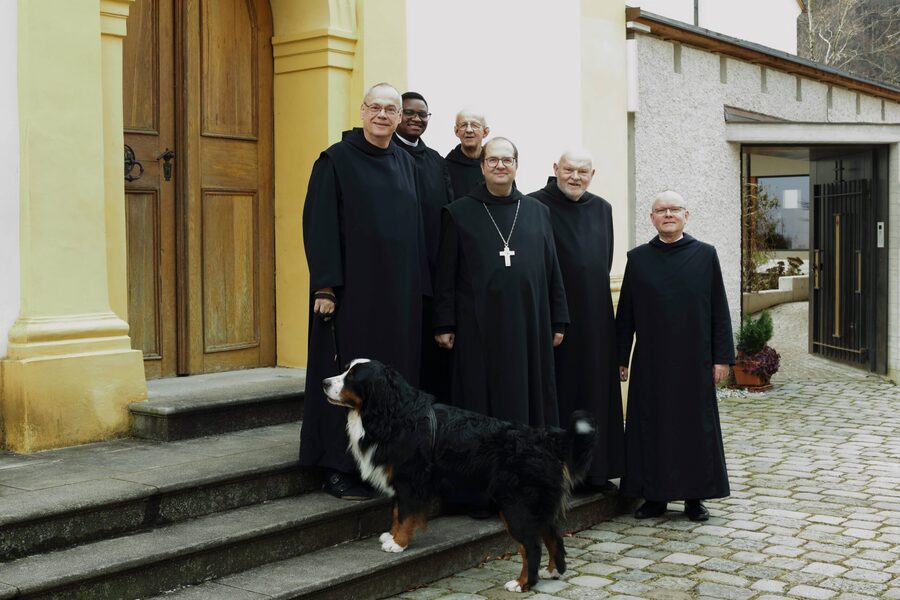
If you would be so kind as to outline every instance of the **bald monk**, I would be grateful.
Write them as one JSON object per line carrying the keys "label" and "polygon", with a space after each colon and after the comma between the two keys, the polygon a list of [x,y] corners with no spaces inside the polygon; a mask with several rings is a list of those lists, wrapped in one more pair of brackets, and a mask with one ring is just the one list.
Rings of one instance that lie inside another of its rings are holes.
{"label": "bald monk", "polygon": [[554,174],[543,189],[529,194],[549,207],[556,246],[568,302],[571,325],[567,332],[566,343],[555,348],[556,387],[560,415],[568,415],[578,409],[587,410],[596,417],[602,442],[597,445],[591,468],[583,487],[593,491],[614,492],[617,488],[610,480],[622,476],[624,468],[624,438],[622,405],[614,334],[615,328],[609,274],[613,258],[613,230],[611,205],[604,199],[587,191],[595,171],[591,154],[586,149],[572,149],[563,153],[553,168]]}
{"label": "bald monk", "polygon": [[484,178],[481,167],[481,158],[483,140],[490,132],[485,116],[481,112],[474,109],[467,108],[460,111],[456,116],[454,133],[461,142],[446,155],[447,166],[450,176],[454,199],[464,196],[484,182]]}

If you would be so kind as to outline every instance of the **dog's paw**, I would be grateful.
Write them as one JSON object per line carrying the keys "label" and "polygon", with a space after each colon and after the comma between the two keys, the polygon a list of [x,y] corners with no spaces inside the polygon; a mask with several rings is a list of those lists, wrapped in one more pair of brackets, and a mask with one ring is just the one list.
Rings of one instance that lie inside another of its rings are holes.
{"label": "dog's paw", "polygon": [[382,550],[386,552],[397,553],[402,552],[406,549],[398,544],[392,539],[387,540],[382,543]]}
{"label": "dog's paw", "polygon": [[382,544],[389,541],[393,541],[393,537],[391,533],[388,531],[389,532],[385,532],[380,535],[379,540]]}
{"label": "dog's paw", "polygon": [[539,572],[539,577],[542,579],[561,579],[561,574],[555,569],[551,571],[546,568],[542,568]]}
{"label": "dog's paw", "polygon": [[517,580],[510,580],[505,585],[505,590],[512,592],[522,592],[522,588]]}

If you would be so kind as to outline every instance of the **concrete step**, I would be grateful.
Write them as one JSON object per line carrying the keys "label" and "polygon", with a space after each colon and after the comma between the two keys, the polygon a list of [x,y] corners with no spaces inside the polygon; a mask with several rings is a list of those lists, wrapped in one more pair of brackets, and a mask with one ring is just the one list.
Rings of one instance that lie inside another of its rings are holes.
{"label": "concrete step", "polygon": [[[362,600],[384,598],[478,565],[486,560],[515,550],[515,546],[499,519],[475,520],[462,515],[433,519],[425,532],[419,532],[410,548],[399,554],[383,553],[376,538],[360,539],[259,567],[160,595],[150,600],[249,600],[253,599]],[[567,530],[577,531],[633,509],[634,502],[617,496],[587,495],[574,498],[567,515]]]}
{"label": "concrete step", "polygon": [[298,497],[286,498],[214,514],[141,532],[80,545],[69,549],[32,556],[3,564],[0,570],[0,590],[16,589],[16,599],[82,598],[120,600],[140,598],[178,587],[242,571],[384,531],[390,524],[390,507],[388,499],[380,498],[364,502],[339,501],[322,492],[315,492]]}
{"label": "concrete step", "polygon": [[234,433],[169,443],[152,442],[144,440],[119,440],[28,455],[0,455],[0,562],[134,531],[187,520],[200,516],[303,493],[321,487],[318,474],[298,468],[299,425],[285,424]]}
{"label": "concrete step", "polygon": [[302,418],[302,403],[306,374],[305,369],[273,368],[254,369],[148,381],[148,400],[128,406],[134,418],[133,433],[134,437],[164,441],[170,441],[212,435],[282,423],[298,421]]}

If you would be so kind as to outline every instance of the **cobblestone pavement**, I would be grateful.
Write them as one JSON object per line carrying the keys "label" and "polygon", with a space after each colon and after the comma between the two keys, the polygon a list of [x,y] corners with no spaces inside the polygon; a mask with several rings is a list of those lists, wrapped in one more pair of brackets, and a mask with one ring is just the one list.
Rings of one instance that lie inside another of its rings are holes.
{"label": "cobblestone pavement", "polygon": [[805,354],[805,302],[776,308],[777,337],[771,342],[782,354],[783,366],[773,390],[762,394],[722,395],[720,409],[733,496],[706,503],[713,515],[706,523],[691,523],[681,512],[681,503],[671,503],[665,518],[639,521],[627,514],[566,538],[570,569],[561,580],[544,580],[530,593],[516,594],[503,590],[504,583],[519,574],[519,556],[496,560],[398,596],[410,600],[465,600],[531,597],[535,600],[563,599],[640,598],[666,599],[713,598],[738,600],[900,598],[900,390],[890,382]]}

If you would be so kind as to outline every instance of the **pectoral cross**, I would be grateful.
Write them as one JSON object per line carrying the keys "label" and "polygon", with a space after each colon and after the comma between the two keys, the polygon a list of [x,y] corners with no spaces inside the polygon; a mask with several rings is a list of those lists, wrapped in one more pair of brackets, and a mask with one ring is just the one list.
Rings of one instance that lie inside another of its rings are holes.
{"label": "pectoral cross", "polygon": [[508,246],[505,246],[503,251],[500,251],[498,254],[504,258],[505,263],[505,267],[511,267],[511,257],[515,255],[515,251],[511,251]]}

